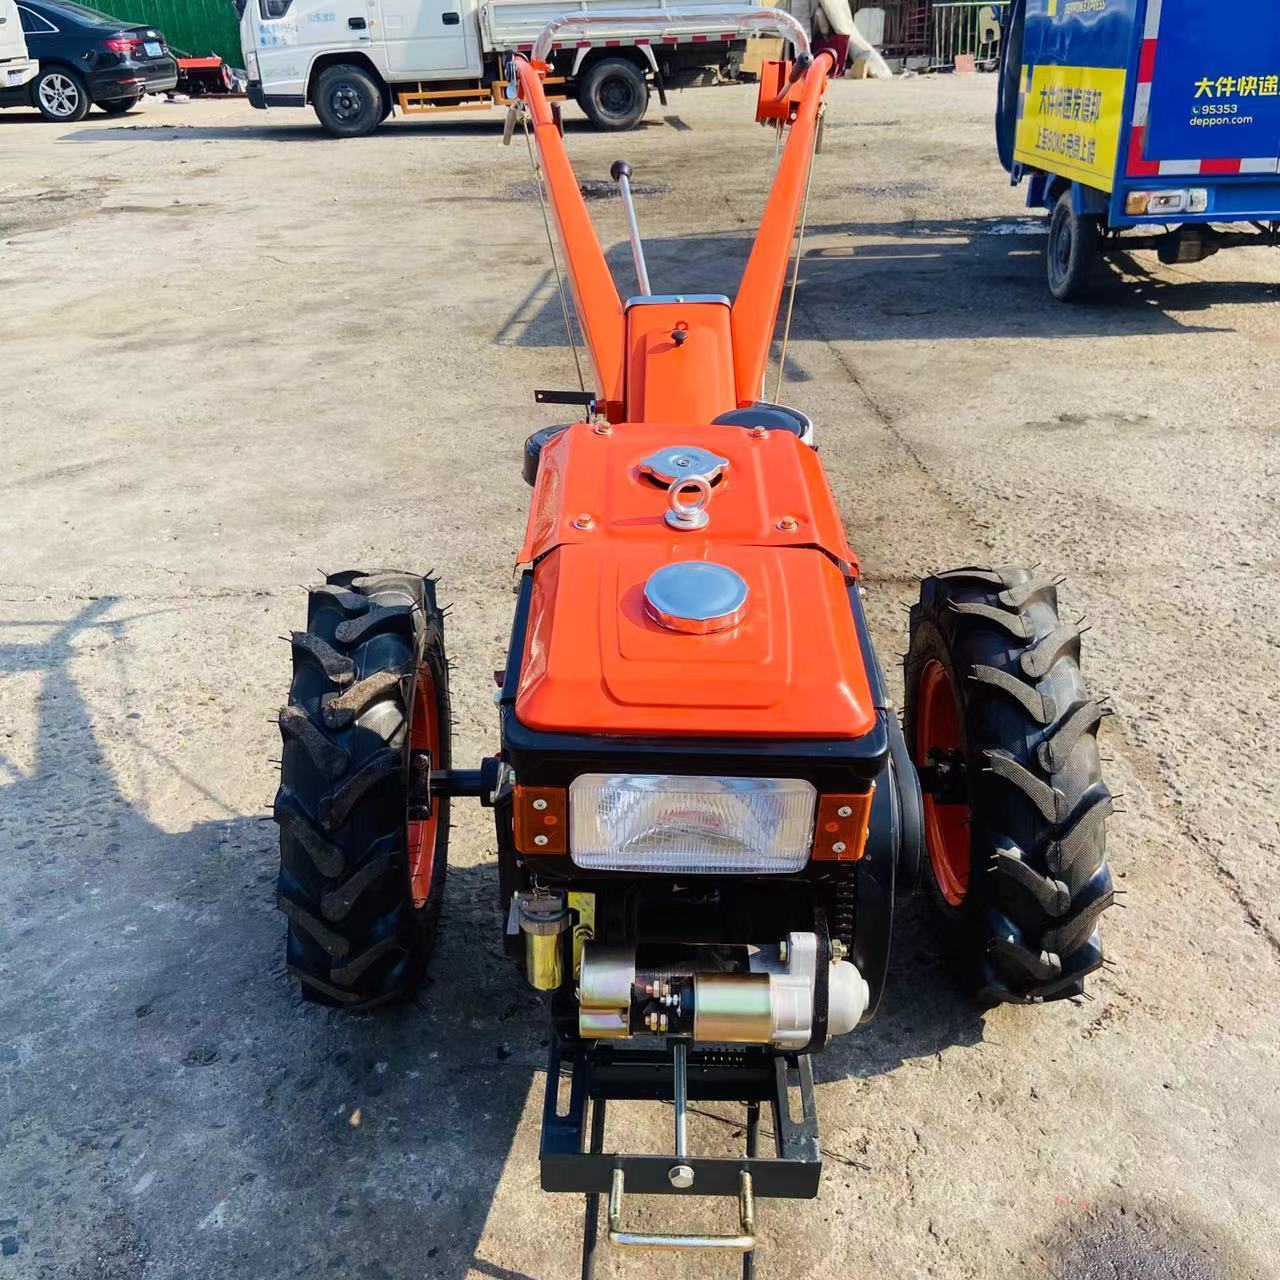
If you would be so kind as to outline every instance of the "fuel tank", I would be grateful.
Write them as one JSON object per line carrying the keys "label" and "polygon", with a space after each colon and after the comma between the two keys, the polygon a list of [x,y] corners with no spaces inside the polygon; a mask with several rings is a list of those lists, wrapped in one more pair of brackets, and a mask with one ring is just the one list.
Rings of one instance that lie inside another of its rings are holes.
{"label": "fuel tank", "polygon": [[[533,566],[533,588],[514,711],[529,729],[551,733],[765,739],[855,739],[876,727],[876,713],[848,593],[859,572],[816,453],[789,431],[714,425],[619,424],[601,427],[583,423],[572,427],[544,447],[520,563]],[[673,518],[668,478],[691,459],[707,459],[712,480],[699,497],[706,523],[697,528]],[[723,589],[730,597],[723,617],[691,627],[661,589],[674,580],[696,612]]]}

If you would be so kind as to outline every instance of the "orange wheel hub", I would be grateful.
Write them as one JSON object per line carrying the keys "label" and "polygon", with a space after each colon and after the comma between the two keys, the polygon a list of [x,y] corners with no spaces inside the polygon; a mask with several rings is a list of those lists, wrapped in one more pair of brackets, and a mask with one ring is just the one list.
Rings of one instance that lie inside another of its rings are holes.
{"label": "orange wheel hub", "polygon": [[[435,800],[430,818],[407,821],[407,848],[411,892],[415,908],[420,909],[427,903],[432,883],[439,822],[439,801]],[[423,665],[418,671],[414,697],[410,735],[410,752],[429,752],[432,768],[440,768],[443,764],[440,751],[441,731],[434,681],[429,670]]]}
{"label": "orange wheel hub", "polygon": [[[945,900],[955,908],[962,904],[968,891],[971,861],[968,805],[962,802],[944,802],[925,791],[924,812],[926,844],[936,883]],[[934,659],[928,662],[920,678],[919,705],[915,744],[917,765],[924,767],[963,750],[957,698],[950,679],[942,663]]]}

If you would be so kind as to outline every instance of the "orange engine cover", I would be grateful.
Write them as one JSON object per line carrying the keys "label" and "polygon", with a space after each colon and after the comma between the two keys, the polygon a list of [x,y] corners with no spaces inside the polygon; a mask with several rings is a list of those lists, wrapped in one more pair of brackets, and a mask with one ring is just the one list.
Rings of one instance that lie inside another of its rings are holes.
{"label": "orange engine cover", "polygon": [[[624,735],[815,739],[852,739],[872,731],[876,717],[847,592],[858,571],[815,452],[788,432],[774,431],[759,439],[743,428],[619,425],[603,436],[581,423],[549,443],[543,451],[522,561],[534,563],[534,585],[515,710],[520,721],[535,731]],[[646,615],[643,591],[649,575],[666,564],[692,559],[721,563],[739,574],[749,588],[745,614],[737,626],[711,635],[686,635],[666,629]],[[675,531],[666,524],[667,490],[639,470],[642,458],[670,445],[705,447],[730,460],[707,508],[709,526],[698,532]]]}
{"label": "orange engine cover", "polygon": [[627,356],[624,408],[628,422],[669,422],[675,416],[705,423],[736,406],[730,308],[727,302],[673,302],[642,300],[630,304],[625,313]]}

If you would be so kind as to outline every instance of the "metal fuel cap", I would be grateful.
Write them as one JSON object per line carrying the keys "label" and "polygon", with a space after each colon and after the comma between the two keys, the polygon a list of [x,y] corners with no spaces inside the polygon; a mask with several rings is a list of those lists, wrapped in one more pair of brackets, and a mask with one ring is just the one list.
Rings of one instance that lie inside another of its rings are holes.
{"label": "metal fuel cap", "polygon": [[675,445],[665,447],[646,457],[640,464],[641,473],[652,477],[664,485],[669,485],[677,479],[689,479],[698,475],[712,484],[729,468],[729,460],[700,447]]}
{"label": "metal fuel cap", "polygon": [[720,564],[702,561],[684,561],[667,565],[655,571],[646,581],[644,592],[646,614],[655,622],[669,630],[689,634],[709,634],[735,627],[744,616],[748,594],[747,584],[738,573]]}

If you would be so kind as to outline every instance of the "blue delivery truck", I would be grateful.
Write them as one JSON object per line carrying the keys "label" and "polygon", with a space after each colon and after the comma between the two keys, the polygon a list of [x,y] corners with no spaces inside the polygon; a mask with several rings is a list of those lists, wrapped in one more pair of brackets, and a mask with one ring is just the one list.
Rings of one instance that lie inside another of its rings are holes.
{"label": "blue delivery truck", "polygon": [[1165,263],[1196,262],[1234,245],[1280,245],[1280,0],[1012,0],[1004,25],[996,123],[1000,156],[1015,185],[1028,181],[1028,206],[1051,212],[1046,274],[1054,297],[1071,301],[1087,294],[1096,262],[1104,253],[1153,248]]}

